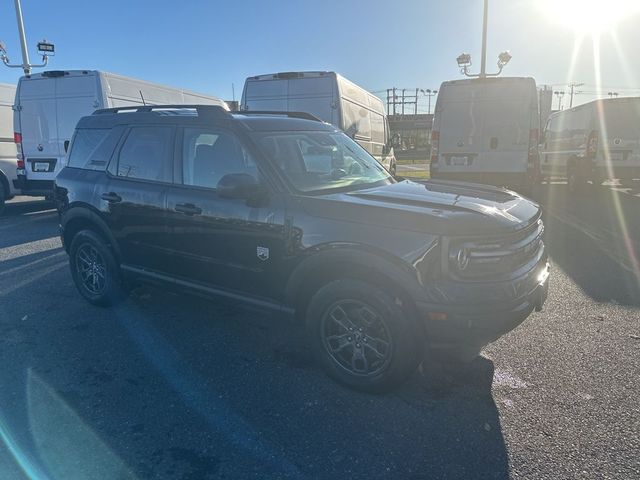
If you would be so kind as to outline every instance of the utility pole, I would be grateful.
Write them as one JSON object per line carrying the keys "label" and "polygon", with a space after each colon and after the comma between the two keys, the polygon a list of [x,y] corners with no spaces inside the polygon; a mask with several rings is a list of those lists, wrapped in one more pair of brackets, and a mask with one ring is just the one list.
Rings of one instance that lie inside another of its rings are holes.
{"label": "utility pole", "polygon": [[4,44],[0,41],[0,58],[7,67],[14,68],[22,68],[25,75],[30,75],[32,68],[36,68],[45,67],[48,62],[48,57],[54,55],[55,49],[54,45],[44,40],[37,44],[38,52],[42,54],[42,63],[38,65],[34,65],[30,63],[29,55],[27,45],[22,12],[20,0],[14,0],[14,4],[16,13],[16,17],[21,46],[22,58],[22,65],[11,64],[6,51]]}
{"label": "utility pole", "polygon": [[482,41],[481,66],[480,71],[479,78],[486,78],[486,53],[487,47],[488,13],[488,0],[484,0],[483,28],[482,37]]}
{"label": "utility pole", "polygon": [[572,108],[573,102],[574,93],[574,89],[577,87],[580,87],[584,85],[584,83],[576,83],[574,82],[569,84],[570,90],[570,107],[568,108]]}
{"label": "utility pole", "polygon": [[565,92],[563,91],[558,91],[554,92],[558,99],[558,110],[561,110],[561,105],[562,97],[564,96]]}

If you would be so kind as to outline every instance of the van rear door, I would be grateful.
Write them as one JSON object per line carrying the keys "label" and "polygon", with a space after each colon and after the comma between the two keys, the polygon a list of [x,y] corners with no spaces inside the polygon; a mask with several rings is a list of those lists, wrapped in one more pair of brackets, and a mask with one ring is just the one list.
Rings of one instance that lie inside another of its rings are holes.
{"label": "van rear door", "polygon": [[64,166],[66,155],[64,148],[65,141],[70,141],[78,121],[84,116],[90,115],[101,103],[97,96],[98,85],[96,76],[93,71],[86,74],[73,72],[72,75],[56,78],[57,136],[58,148],[60,159],[55,169],[56,175]]}
{"label": "van rear door", "polygon": [[19,118],[23,152],[28,180],[37,180],[52,181],[64,165],[65,152],[64,143],[72,137],[76,124],[81,117],[91,114],[98,106],[96,77],[92,72],[86,74],[73,72],[69,74],[61,71],[61,75],[44,75],[21,80],[19,89]]}
{"label": "van rear door", "polygon": [[440,171],[454,173],[526,173],[532,124],[536,121],[535,87],[527,81],[498,82],[489,80],[449,86],[442,101],[439,106],[440,126],[439,135]]}
{"label": "van rear door", "polygon": [[607,155],[610,160],[610,167],[615,171],[617,167],[640,167],[640,98],[603,100],[601,113],[598,117],[600,125],[599,126],[604,144],[600,145],[596,163],[599,167],[607,165]]}
{"label": "van rear door", "polygon": [[56,166],[60,153],[57,138],[57,131],[55,89],[55,79],[45,77],[26,79],[20,79],[18,113],[19,124],[14,127],[22,134],[22,148],[28,180],[49,180]]}

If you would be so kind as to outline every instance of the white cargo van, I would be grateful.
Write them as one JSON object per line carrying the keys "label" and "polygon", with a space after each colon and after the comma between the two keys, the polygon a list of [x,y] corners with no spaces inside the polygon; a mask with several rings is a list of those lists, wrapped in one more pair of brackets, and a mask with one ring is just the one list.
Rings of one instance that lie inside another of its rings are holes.
{"label": "white cargo van", "polygon": [[541,157],[542,161],[541,166],[542,176],[549,178],[567,178],[570,191],[575,192],[586,187],[590,180],[596,186],[609,179],[618,179],[624,184],[640,178],[640,97],[629,97],[597,100],[569,109],[558,112],[550,116],[543,133]]}
{"label": "white cargo van", "polygon": [[66,149],[78,120],[98,109],[133,105],[182,104],[209,104],[227,106],[222,100],[201,94],[99,71],[79,70],[51,71],[25,76],[19,79],[14,110],[14,125],[19,160],[18,177],[14,185],[26,195],[41,196],[51,196],[54,178],[64,165]]}
{"label": "white cargo van", "polygon": [[387,117],[382,100],[335,72],[313,71],[311,72],[287,72],[254,76],[246,79],[241,102],[241,109],[251,111],[294,111],[310,113],[320,119],[341,129],[354,138],[358,143],[381,163],[394,175],[396,168],[396,161],[393,151]]}
{"label": "white cargo van", "polygon": [[11,198],[18,193],[13,186],[13,182],[16,178],[17,158],[16,146],[14,142],[13,116],[12,107],[15,97],[16,85],[0,84],[0,215],[4,207],[5,201]]}
{"label": "white cargo van", "polygon": [[539,162],[538,151],[539,127],[538,96],[534,78],[512,77],[497,77],[447,81],[441,85],[437,99],[432,136],[431,177],[436,178],[469,181],[509,187],[526,192],[538,179]]}

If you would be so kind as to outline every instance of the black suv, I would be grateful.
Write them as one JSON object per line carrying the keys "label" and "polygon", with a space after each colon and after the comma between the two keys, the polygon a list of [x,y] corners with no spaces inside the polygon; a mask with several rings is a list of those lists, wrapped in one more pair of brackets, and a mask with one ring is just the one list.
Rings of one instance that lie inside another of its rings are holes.
{"label": "black suv", "polygon": [[144,280],[257,305],[291,315],[305,322],[319,360],[331,376],[354,388],[370,391],[388,389],[406,378],[422,360],[425,347],[440,356],[475,357],[483,346],[516,327],[535,309],[540,309],[546,298],[548,269],[540,207],[510,191],[487,186],[443,181],[419,183],[394,179],[374,158],[341,131],[306,114],[264,112],[232,113],[215,106],[149,106],[102,110],[80,120],[70,147],[67,165],[57,177],[55,193],[61,220],[61,233],[75,283],[81,295],[94,304],[107,305],[122,297],[127,285]]}

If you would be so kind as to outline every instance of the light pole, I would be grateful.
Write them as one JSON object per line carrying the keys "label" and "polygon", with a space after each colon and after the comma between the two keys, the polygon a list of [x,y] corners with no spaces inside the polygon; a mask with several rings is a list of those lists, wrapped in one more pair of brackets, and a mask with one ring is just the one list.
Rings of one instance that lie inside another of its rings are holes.
{"label": "light pole", "polygon": [[512,57],[509,51],[504,51],[499,54],[497,63],[498,69],[498,73],[486,74],[486,58],[488,22],[488,0],[484,0],[483,26],[482,39],[481,65],[479,74],[471,74],[468,70],[471,65],[471,54],[463,53],[457,57],[457,62],[463,74],[468,77],[482,78],[493,77],[500,75],[504,67],[510,61]]}
{"label": "light pole", "polygon": [[420,90],[428,99],[428,114],[431,114],[431,97],[435,96],[438,92],[438,90],[434,90],[428,89],[424,90],[422,89]]}
{"label": "light pole", "polygon": [[18,29],[21,45],[23,64],[11,64],[4,43],[0,42],[0,57],[6,66],[12,68],[22,68],[26,76],[30,74],[32,68],[36,68],[45,67],[48,62],[48,57],[55,55],[55,48],[53,44],[44,40],[38,43],[37,46],[39,53],[42,54],[42,63],[37,65],[31,64],[29,58],[21,6],[20,0],[14,0]]}
{"label": "light pole", "polygon": [[561,104],[562,98],[565,94],[565,92],[563,91],[557,91],[553,93],[557,96],[558,100],[558,110],[561,110]]}

